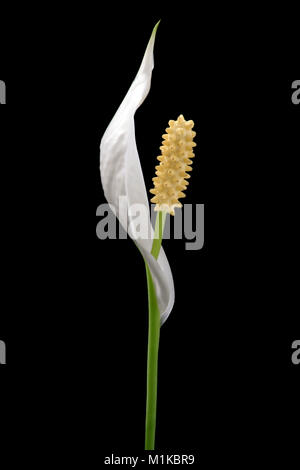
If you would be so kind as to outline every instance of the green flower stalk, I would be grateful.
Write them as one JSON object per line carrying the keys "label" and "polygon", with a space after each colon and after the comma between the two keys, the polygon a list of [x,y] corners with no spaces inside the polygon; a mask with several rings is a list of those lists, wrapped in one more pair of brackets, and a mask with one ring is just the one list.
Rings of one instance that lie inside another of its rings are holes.
{"label": "green flower stalk", "polygon": [[[163,135],[163,144],[160,148],[162,153],[158,158],[160,163],[156,168],[156,177],[153,178],[155,188],[149,191],[155,195],[150,201],[156,204],[155,210],[158,214],[156,219],[155,238],[153,242],[151,254],[156,260],[160,252],[162,242],[165,219],[167,213],[175,215],[174,208],[183,206],[178,200],[185,197],[184,191],[189,183],[186,180],[190,178],[188,172],[192,171],[192,159],[195,156],[192,149],[197,145],[192,141],[196,134],[192,129],[194,125],[194,121],[185,121],[184,117],[180,115],[177,121],[169,121],[169,128],[166,129],[167,134]],[[160,326],[159,320],[160,316],[156,300],[155,292],[150,273],[146,265],[147,279],[148,287],[149,309],[148,353],[147,372],[147,387],[145,450],[153,450],[155,446],[156,413],[157,393],[158,353],[159,346]]]}

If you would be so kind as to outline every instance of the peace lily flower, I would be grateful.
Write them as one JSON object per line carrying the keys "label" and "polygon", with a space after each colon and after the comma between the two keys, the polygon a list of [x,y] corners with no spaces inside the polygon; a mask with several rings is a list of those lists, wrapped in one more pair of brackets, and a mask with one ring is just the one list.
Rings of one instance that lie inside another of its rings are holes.
{"label": "peace lily flower", "polygon": [[[146,97],[150,89],[152,72],[154,66],[153,53],[157,24],[154,29],[149,42],[140,68],[128,92],[108,127],[102,138],[100,148],[100,173],[105,196],[121,225],[126,229],[134,219],[130,211],[125,212],[119,210],[119,198],[126,197],[128,206],[139,204],[148,209],[149,225],[151,227],[148,198],[135,139],[135,133],[134,114]],[[156,261],[151,254],[152,242],[150,238],[139,238],[134,240],[149,267],[154,285],[160,314],[161,324],[165,322],[174,305],[174,287],[172,273],[167,258],[162,248]]]}
{"label": "peace lily flower", "polygon": [[[167,213],[174,215],[174,207],[182,207],[178,200],[186,195],[181,191],[187,189],[191,160],[194,156],[192,149],[196,144],[192,142],[195,134],[191,129],[194,125],[193,121],[185,121],[182,115],[175,121],[170,121],[161,149],[162,153],[158,158],[161,164],[156,167],[157,171],[154,180],[154,187],[151,191],[154,195],[152,202],[156,203],[155,209],[158,213],[154,232],[151,224],[148,198],[136,144],[134,117],[136,111],[148,94],[151,83],[152,71],[154,66],[153,51],[158,22],[153,31],[138,72],[130,88],[102,138],[100,148],[100,173],[105,196],[112,210],[124,228],[134,240],[145,261],[147,278],[149,305],[149,324],[148,347],[147,379],[146,429],[145,450],[154,450],[156,417],[157,377],[158,351],[160,326],[166,321],[173,307],[175,298],[173,278],[167,258],[161,245],[165,217]],[[150,237],[134,236],[129,228],[134,221],[136,215],[131,212],[130,208],[136,204],[143,207],[147,223],[150,228]],[[126,200],[127,204],[125,210],[118,204],[122,198]]]}

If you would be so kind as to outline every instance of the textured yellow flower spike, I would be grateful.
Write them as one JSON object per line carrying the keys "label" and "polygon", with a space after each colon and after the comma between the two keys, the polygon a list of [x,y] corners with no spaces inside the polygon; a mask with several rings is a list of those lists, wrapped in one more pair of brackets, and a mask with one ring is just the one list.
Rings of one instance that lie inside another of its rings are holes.
{"label": "textured yellow flower spike", "polygon": [[178,200],[187,196],[183,192],[187,187],[190,176],[188,172],[192,171],[192,158],[194,157],[193,148],[197,145],[192,141],[196,134],[192,129],[195,126],[193,121],[186,121],[181,114],[176,121],[169,121],[169,128],[166,129],[167,134],[163,135],[163,144],[160,148],[162,154],[156,158],[161,162],[156,168],[156,177],[153,178],[154,188],[149,191],[155,195],[151,200],[152,203],[156,203],[155,211],[165,211],[175,216],[174,209],[177,207],[181,209],[182,205]]}

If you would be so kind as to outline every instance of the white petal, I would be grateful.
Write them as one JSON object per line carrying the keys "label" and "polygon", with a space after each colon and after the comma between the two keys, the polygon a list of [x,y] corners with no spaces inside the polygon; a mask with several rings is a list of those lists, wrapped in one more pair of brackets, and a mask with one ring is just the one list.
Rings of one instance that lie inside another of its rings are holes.
{"label": "white petal", "polygon": [[[131,215],[119,213],[119,196],[126,196],[129,208],[132,204],[142,204],[147,208],[149,225],[150,225],[149,204],[144,180],[136,145],[135,134],[134,114],[146,97],[150,89],[152,72],[154,66],[153,55],[153,50],[157,25],[156,24],[149,42],[140,68],[127,94],[116,113],[103,136],[100,147],[100,173],[105,196],[123,226],[127,228],[127,217],[129,225],[131,219]],[[151,254],[152,240],[148,239],[137,239],[135,242],[143,255],[149,266],[155,286],[159,308],[161,313],[161,324],[163,324],[169,315],[174,305],[174,288],[173,279],[169,264],[162,248],[157,262]]]}

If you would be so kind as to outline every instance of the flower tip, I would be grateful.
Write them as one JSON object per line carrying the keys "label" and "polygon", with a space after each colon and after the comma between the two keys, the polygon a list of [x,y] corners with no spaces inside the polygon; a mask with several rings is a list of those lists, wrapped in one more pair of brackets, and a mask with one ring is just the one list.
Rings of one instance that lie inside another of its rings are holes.
{"label": "flower tip", "polygon": [[161,21],[161,18],[156,24],[153,29],[152,33],[152,37],[155,37],[157,30],[158,27]]}

